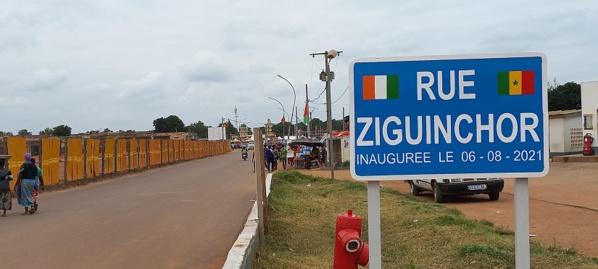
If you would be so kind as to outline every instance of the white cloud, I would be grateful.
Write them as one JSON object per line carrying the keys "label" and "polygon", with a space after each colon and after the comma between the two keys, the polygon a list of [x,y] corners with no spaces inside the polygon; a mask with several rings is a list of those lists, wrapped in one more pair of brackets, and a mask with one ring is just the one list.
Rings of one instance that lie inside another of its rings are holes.
{"label": "white cloud", "polygon": [[190,63],[188,63],[182,67],[182,72],[185,79],[194,82],[198,81],[219,82],[225,82],[232,79],[233,71],[234,66],[226,63],[230,62],[225,55],[218,55],[212,52],[206,51],[202,51],[193,56]]}
{"label": "white cloud", "polygon": [[122,87],[118,91],[115,97],[126,100],[128,102],[135,102],[141,100],[153,98],[161,97],[165,89],[165,87],[162,74],[159,72],[151,72],[142,78],[137,80],[129,80],[124,82]]}
{"label": "white cloud", "polygon": [[16,86],[18,88],[25,91],[43,91],[52,90],[57,88],[62,85],[67,81],[68,77],[68,73],[64,70],[40,70],[31,75],[20,80]]}

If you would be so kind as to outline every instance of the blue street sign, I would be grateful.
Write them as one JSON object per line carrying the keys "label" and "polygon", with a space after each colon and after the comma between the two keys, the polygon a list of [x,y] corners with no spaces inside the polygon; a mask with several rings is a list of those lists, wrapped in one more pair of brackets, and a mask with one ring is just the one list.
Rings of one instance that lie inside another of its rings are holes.
{"label": "blue street sign", "polygon": [[350,68],[351,157],[350,164],[353,177],[360,180],[401,180],[423,178],[480,177],[542,177],[548,172],[549,162],[546,57],[540,53],[501,54],[359,59],[352,61]]}

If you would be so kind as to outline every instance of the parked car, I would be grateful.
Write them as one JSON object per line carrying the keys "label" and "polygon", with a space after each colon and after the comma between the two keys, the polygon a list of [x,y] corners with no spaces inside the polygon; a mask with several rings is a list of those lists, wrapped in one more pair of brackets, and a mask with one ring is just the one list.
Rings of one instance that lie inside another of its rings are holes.
{"label": "parked car", "polygon": [[447,196],[455,196],[479,194],[488,194],[490,200],[498,200],[505,184],[503,178],[452,178],[450,179],[423,179],[409,180],[410,192],[413,196],[419,196],[422,191],[429,191],[433,193],[435,202],[442,204]]}
{"label": "parked car", "polygon": [[249,150],[253,150],[255,147],[255,142],[248,142],[247,147]]}

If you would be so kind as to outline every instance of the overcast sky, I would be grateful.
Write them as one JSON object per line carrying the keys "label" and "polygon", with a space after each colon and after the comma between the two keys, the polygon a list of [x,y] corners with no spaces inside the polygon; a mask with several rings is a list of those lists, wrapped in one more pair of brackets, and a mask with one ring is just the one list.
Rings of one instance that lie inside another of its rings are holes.
{"label": "overcast sky", "polygon": [[332,84],[333,118],[340,120],[349,107],[348,81],[349,63],[354,58],[520,52],[538,51],[547,54],[548,78],[560,82],[598,80],[598,1],[585,0],[571,1],[553,0],[519,1],[438,1],[412,0],[396,1],[312,0],[292,1],[112,0],[92,1],[70,0],[42,1],[13,1],[3,0],[0,10],[0,101],[2,116],[0,130],[16,133],[24,128],[36,134],[45,128],[66,124],[76,133],[92,130],[152,130],[154,119],[176,114],[187,125],[200,121],[215,127],[224,118],[235,120],[234,108],[238,108],[238,121],[252,127],[261,127],[268,118],[275,124],[281,120],[280,105],[267,97],[279,99],[289,114],[294,101],[292,87],[276,75],[286,77],[296,89],[298,113],[302,116],[307,84],[314,117],[326,120],[324,85],[317,77],[324,66],[324,57],[309,55],[333,49],[345,51],[329,63],[337,78]]}

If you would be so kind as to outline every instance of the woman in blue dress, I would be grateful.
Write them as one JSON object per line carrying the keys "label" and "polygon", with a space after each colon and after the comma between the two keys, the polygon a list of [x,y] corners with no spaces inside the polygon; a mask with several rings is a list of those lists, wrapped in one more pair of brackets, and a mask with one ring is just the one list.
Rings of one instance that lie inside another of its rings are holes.
{"label": "woman in blue dress", "polygon": [[33,192],[39,188],[36,178],[38,174],[37,166],[31,162],[31,155],[27,152],[24,157],[25,162],[21,165],[17,181],[15,187],[15,192],[17,193],[18,203],[24,207],[25,211],[22,215],[29,214],[36,211],[29,212],[29,207],[32,207],[32,211],[34,204]]}

